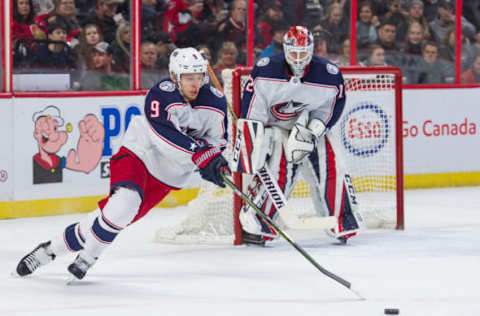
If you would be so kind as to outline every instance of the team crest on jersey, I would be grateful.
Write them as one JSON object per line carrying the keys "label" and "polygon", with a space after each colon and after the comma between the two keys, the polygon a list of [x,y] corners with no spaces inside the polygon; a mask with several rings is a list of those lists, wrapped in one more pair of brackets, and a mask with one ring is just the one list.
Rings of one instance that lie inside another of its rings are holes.
{"label": "team crest on jersey", "polygon": [[327,64],[326,69],[327,67],[327,70],[330,74],[335,75],[339,73],[339,68],[336,66],[332,64]]}
{"label": "team crest on jersey", "polygon": [[277,104],[271,107],[270,111],[275,118],[281,121],[286,121],[294,119],[301,113],[308,104],[297,102],[296,102],[292,100],[290,101]]}
{"label": "team crest on jersey", "polygon": [[159,86],[160,90],[167,92],[173,92],[175,89],[176,88],[174,83],[170,81],[165,81],[159,84]]}
{"label": "team crest on jersey", "polygon": [[210,89],[213,94],[218,97],[221,98],[224,96],[219,90],[212,86],[210,86]]}
{"label": "team crest on jersey", "polygon": [[269,57],[265,57],[261,59],[256,63],[257,66],[262,67],[268,65],[270,61],[270,58]]}

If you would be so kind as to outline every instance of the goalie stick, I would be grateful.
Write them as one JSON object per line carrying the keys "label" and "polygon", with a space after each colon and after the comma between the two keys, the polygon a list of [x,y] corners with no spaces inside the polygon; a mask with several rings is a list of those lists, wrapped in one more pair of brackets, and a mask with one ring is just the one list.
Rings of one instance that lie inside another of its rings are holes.
{"label": "goalie stick", "polygon": [[328,277],[339,283],[350,290],[362,300],[366,299],[356,290],[352,286],[350,282],[335,274],[326,269],[319,264],[299,245],[294,241],[273,222],[268,216],[264,214],[250,198],[246,195],[229,179],[225,173],[222,173],[222,178],[225,184],[231,188],[234,192],[236,194],[243,200],[260,216],[270,225],[291,245],[305,258],[316,268],[322,273]]}

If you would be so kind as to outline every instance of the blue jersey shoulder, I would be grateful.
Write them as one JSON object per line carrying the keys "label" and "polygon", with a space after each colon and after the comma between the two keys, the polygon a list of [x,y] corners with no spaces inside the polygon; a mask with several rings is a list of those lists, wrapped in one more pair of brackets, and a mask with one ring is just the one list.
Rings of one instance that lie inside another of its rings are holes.
{"label": "blue jersey shoulder", "polygon": [[183,98],[175,84],[169,79],[163,79],[151,88],[148,93],[146,98],[150,101],[155,100],[159,101],[162,106],[167,106],[173,103],[185,103]]}
{"label": "blue jersey shoulder", "polygon": [[304,78],[304,81],[315,83],[331,85],[337,86],[343,82],[343,78],[340,70],[338,66],[324,58],[313,55],[308,71]]}
{"label": "blue jersey shoulder", "polygon": [[206,84],[201,87],[198,95],[196,99],[191,102],[192,107],[199,106],[206,106],[213,107],[220,110],[225,113],[227,108],[225,96],[216,88],[209,84]]}
{"label": "blue jersey shoulder", "polygon": [[252,78],[260,77],[269,78],[286,79],[288,78],[287,73],[287,65],[283,53],[279,53],[270,57],[264,57],[257,61],[253,69],[251,74]]}

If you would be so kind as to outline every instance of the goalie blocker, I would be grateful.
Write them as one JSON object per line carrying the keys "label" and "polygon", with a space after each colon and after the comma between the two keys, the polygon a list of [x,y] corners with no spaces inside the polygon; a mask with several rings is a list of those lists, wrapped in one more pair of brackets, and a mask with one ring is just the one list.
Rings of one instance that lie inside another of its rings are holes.
{"label": "goalie blocker", "polygon": [[[324,135],[326,131],[325,125],[319,120],[308,121],[308,113],[303,111],[290,133],[278,127],[264,127],[263,123],[253,120],[239,119],[237,123],[237,135],[234,151],[234,171],[254,175],[249,185],[247,194],[262,211],[273,220],[277,220],[280,210],[292,192],[300,172],[309,184],[316,213],[320,217],[325,217],[324,221],[315,221],[306,224],[308,228],[316,227],[320,229],[331,228],[327,230],[329,235],[342,241],[356,234],[362,221],[357,211],[357,203],[350,177],[345,172],[343,165],[335,159],[335,154],[328,140]],[[276,231],[247,205],[243,205],[239,216],[242,228],[249,235],[260,236],[264,240],[270,240],[277,236]],[[335,220],[332,227],[332,218]]]}

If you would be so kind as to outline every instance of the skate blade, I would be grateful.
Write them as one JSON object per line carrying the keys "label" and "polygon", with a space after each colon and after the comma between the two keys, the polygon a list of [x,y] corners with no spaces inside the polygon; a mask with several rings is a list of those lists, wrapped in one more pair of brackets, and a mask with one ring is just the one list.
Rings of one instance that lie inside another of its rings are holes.
{"label": "skate blade", "polygon": [[21,276],[15,271],[17,270],[15,270],[11,272],[10,275],[11,277],[16,278],[20,278]]}
{"label": "skate blade", "polygon": [[66,283],[67,286],[70,286],[74,285],[79,284],[79,281],[81,281],[74,276],[72,275],[68,277]]}

